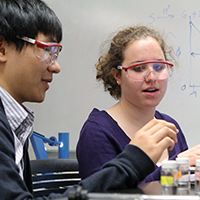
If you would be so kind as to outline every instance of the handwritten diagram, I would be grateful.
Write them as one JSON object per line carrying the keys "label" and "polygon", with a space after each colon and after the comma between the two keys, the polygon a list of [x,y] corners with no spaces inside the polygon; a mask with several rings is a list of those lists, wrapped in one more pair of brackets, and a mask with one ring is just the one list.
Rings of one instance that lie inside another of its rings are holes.
{"label": "handwritten diagram", "polygon": [[[178,57],[180,57],[184,50],[185,55],[183,59],[189,63],[189,74],[187,74],[188,81],[181,85],[180,91],[184,92],[189,90],[189,95],[193,97],[198,97],[198,92],[200,92],[200,73],[197,72],[200,71],[200,23],[199,25],[200,17],[200,10],[197,12],[194,11],[189,13],[186,9],[181,12],[181,15],[179,11],[179,16],[175,16],[178,14],[172,14],[172,9],[170,5],[168,5],[165,9],[164,7],[162,12],[158,14],[152,12],[149,16],[150,20],[150,24],[156,23],[163,20],[168,20],[168,23],[173,23],[173,21],[176,17],[180,19],[184,19],[184,23],[186,23],[186,26],[185,26],[188,30],[184,32],[178,34],[185,34],[185,40],[188,45],[187,47],[183,47],[181,43],[175,47],[178,49],[174,49],[177,56]],[[167,33],[167,37],[173,38],[171,39],[176,41],[179,36],[174,33],[171,31]]]}

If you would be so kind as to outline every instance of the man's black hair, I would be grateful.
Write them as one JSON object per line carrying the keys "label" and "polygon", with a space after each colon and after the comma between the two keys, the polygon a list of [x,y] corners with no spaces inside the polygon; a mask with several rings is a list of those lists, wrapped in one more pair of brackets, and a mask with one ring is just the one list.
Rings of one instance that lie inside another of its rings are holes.
{"label": "man's black hair", "polygon": [[0,36],[3,36],[5,40],[9,43],[14,43],[19,51],[23,48],[24,42],[15,37],[18,36],[24,36],[29,37],[35,39],[38,34],[42,33],[53,41],[55,40],[59,43],[62,39],[62,27],[61,23],[55,14],[53,10],[48,7],[43,1],[39,0],[0,0]]}

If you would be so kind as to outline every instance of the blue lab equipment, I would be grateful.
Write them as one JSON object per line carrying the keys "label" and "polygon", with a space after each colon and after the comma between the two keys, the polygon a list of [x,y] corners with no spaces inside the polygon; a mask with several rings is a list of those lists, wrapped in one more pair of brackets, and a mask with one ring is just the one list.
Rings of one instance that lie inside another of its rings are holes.
{"label": "blue lab equipment", "polygon": [[48,143],[51,146],[58,146],[58,150],[59,156],[57,157],[62,158],[69,158],[69,133],[59,133],[59,141],[53,136],[49,138],[47,138],[43,135],[39,133],[35,132],[33,132],[30,138],[32,145],[36,158],[37,159],[48,159],[48,155],[45,149],[44,143]]}

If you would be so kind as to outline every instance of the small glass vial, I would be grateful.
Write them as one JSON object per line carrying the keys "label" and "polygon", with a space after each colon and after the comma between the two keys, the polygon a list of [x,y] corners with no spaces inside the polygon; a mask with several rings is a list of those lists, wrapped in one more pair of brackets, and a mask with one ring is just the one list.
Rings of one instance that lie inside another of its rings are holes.
{"label": "small glass vial", "polygon": [[190,177],[189,162],[189,158],[176,158],[177,166],[177,179],[178,189],[177,194],[184,195],[185,195],[189,194],[190,184]]}
{"label": "small glass vial", "polygon": [[195,193],[200,196],[200,160],[196,160],[195,176]]}
{"label": "small glass vial", "polygon": [[162,162],[161,173],[161,180],[162,190],[162,194],[167,195],[172,195],[177,194],[177,164],[175,160],[167,160]]}

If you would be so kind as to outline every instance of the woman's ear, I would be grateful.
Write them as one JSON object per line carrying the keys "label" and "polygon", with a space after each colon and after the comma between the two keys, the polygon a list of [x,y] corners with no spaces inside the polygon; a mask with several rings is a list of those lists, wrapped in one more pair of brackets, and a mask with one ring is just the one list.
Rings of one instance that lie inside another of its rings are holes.
{"label": "woman's ear", "polygon": [[121,76],[119,72],[116,68],[112,68],[112,72],[111,70],[113,76],[115,79],[118,85],[121,85]]}
{"label": "woman's ear", "polygon": [[6,44],[7,44],[5,40],[1,35],[0,38],[0,62],[5,62],[6,60],[6,55],[5,57],[6,51]]}

